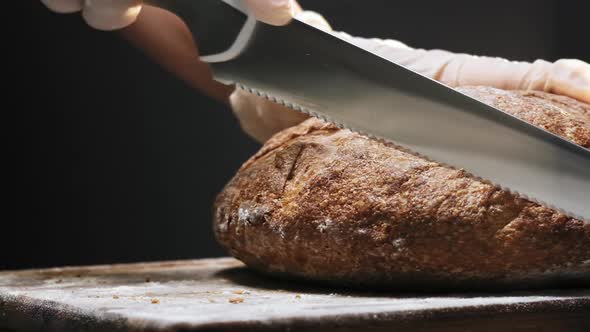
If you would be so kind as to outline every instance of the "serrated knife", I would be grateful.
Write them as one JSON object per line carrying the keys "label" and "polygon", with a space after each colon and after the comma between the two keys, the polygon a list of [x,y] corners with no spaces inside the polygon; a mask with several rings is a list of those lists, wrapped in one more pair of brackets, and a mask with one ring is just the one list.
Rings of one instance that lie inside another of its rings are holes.
{"label": "serrated knife", "polygon": [[474,176],[586,222],[590,222],[590,150],[566,140],[399,65],[339,38],[295,19],[287,25],[278,27],[258,22],[241,7],[238,1],[222,0],[146,0],[145,3],[171,11],[185,21],[198,42],[203,61],[210,62],[216,80],[230,83],[276,102],[369,136],[385,140],[413,153],[452,167],[465,170]]}

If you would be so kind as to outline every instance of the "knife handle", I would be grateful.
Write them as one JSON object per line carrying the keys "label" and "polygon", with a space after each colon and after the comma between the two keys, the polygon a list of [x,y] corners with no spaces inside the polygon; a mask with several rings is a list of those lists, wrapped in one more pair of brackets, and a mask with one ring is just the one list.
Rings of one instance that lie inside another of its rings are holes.
{"label": "knife handle", "polygon": [[182,19],[189,29],[198,45],[201,56],[201,60],[209,63],[226,61],[237,55],[236,50],[244,47],[252,32],[256,21],[253,17],[249,17],[246,11],[237,0],[144,0],[145,4],[167,10]]}

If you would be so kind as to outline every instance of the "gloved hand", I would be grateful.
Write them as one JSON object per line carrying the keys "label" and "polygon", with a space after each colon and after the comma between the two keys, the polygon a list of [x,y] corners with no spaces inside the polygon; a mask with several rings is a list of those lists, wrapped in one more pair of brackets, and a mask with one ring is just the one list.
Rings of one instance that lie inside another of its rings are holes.
{"label": "gloved hand", "polygon": [[354,37],[342,32],[333,33],[354,44],[368,49],[381,56],[452,87],[471,85],[485,85],[508,90],[536,90],[565,95],[585,102],[590,103],[590,64],[576,59],[562,59],[553,63],[538,59],[534,63],[510,61],[500,58],[476,56],[465,54],[457,54],[442,50],[433,50],[413,49],[402,43],[391,40],[369,39]]}
{"label": "gloved hand", "polygon": [[[48,8],[56,12],[63,13],[71,13],[81,11],[84,19],[91,27],[102,30],[116,30],[127,26],[134,22],[141,11],[143,0],[41,0]],[[273,25],[282,25],[288,23],[293,16],[297,6],[294,0],[243,0],[244,4],[257,19]]]}
{"label": "gloved hand", "polygon": [[[229,98],[231,106],[235,115],[238,119],[243,130],[250,136],[260,142],[264,142],[273,135],[278,132],[302,122],[309,117],[307,115],[278,104],[271,102],[264,98],[260,97],[238,88],[233,91]],[[295,13],[297,18],[311,25],[326,31],[332,31],[331,27],[324,17],[312,11],[302,11],[300,10]]]}
{"label": "gloved hand", "polygon": [[[574,59],[563,59],[552,63],[542,60],[538,60],[532,63],[526,62],[515,62],[500,58],[482,57],[465,54],[457,54],[441,50],[433,50],[413,49],[398,41],[392,40],[370,39],[355,37],[342,32],[332,32],[329,24],[317,13],[305,11],[297,15],[297,18],[346,40],[417,72],[453,87],[469,85],[485,85],[503,89],[538,90],[564,95],[590,103],[590,64]],[[249,135],[262,142],[277,132],[300,123],[306,116],[238,89],[230,96],[231,105],[243,128]]]}
{"label": "gloved hand", "polygon": [[[465,85],[485,85],[505,89],[539,90],[565,95],[590,103],[590,64],[578,60],[564,59],[552,63],[541,60],[533,62],[513,62],[499,58],[481,57],[438,50],[413,49],[400,42],[392,40],[368,39],[354,37],[342,32],[332,32],[330,26],[321,15],[310,11],[303,12],[294,0],[242,0],[260,20],[276,25],[287,23],[295,12],[299,19],[358,45],[420,73],[454,87]],[[235,90],[212,80],[210,70],[195,56],[198,52],[187,29],[178,21],[154,8],[146,9],[146,19],[124,30],[126,37],[192,86],[222,100],[231,92],[230,102],[236,115],[245,131],[259,141],[264,141],[278,131],[297,124],[304,120],[306,116],[270,102],[241,90]],[[110,30],[126,26],[133,22],[141,10],[142,0],[40,0],[50,8],[59,12],[73,12],[82,10],[84,18],[93,27]],[[151,24],[152,19],[157,19],[159,24]]]}

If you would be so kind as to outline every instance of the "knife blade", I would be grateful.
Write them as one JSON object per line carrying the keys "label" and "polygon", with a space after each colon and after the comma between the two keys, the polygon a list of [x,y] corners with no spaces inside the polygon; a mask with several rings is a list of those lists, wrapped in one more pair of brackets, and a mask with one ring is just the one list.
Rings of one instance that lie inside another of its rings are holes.
{"label": "knife blade", "polygon": [[[278,103],[360,133],[393,144],[406,151],[453,168],[465,170],[474,177],[581,220],[590,223],[590,150],[526,122],[351,43],[296,19],[286,26],[270,26],[247,16],[237,1],[205,0],[149,0],[145,2],[171,10],[185,21],[199,42],[202,52],[213,37],[217,38],[215,50],[208,49],[213,55],[202,56],[202,60],[210,63],[216,79],[226,83],[233,83],[241,88]],[[220,46],[220,39],[225,40],[225,46]]]}

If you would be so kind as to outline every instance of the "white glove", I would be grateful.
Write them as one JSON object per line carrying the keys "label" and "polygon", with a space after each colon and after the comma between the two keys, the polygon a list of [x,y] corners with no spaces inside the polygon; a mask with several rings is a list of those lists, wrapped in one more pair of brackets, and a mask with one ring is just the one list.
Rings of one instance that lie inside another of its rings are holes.
{"label": "white glove", "polygon": [[[143,0],[40,0],[50,9],[59,13],[71,13],[81,11],[84,19],[91,27],[102,30],[114,30],[122,28],[129,25],[135,21],[141,10]],[[293,16],[297,6],[293,0],[242,0],[247,8],[260,20],[270,24],[281,25],[288,23]]]}
{"label": "white glove", "polygon": [[[244,131],[250,136],[260,142],[264,142],[274,134],[282,130],[295,125],[304,121],[308,116],[302,113],[269,101],[266,99],[252,94],[240,89],[235,89],[230,96],[230,104]],[[330,31],[331,29],[330,24],[320,15],[311,11],[303,11],[296,14],[298,19],[323,30]]]}
{"label": "white glove", "polygon": [[452,87],[471,85],[484,85],[509,90],[535,90],[549,92],[568,96],[590,104],[590,64],[576,59],[562,59],[553,63],[538,59],[534,63],[510,61],[500,58],[476,56],[465,54],[457,54],[442,50],[433,50],[413,49],[397,41],[354,37],[342,32],[334,32],[334,34],[352,43],[367,49],[383,57]]}
{"label": "white glove", "polygon": [[[342,32],[332,32],[328,23],[317,13],[305,11],[297,15],[298,19],[332,33],[337,36],[415,71],[453,87],[469,85],[485,85],[510,90],[539,90],[568,96],[585,102],[590,103],[590,65],[580,60],[564,59],[552,63],[539,59],[533,63],[509,61],[501,58],[483,57],[464,54],[457,54],[441,50],[433,50],[413,49],[398,41],[392,40],[370,39],[355,37]],[[278,131],[300,123],[305,116],[259,97],[238,89],[230,96],[231,105],[243,128],[248,134],[262,143]]]}

